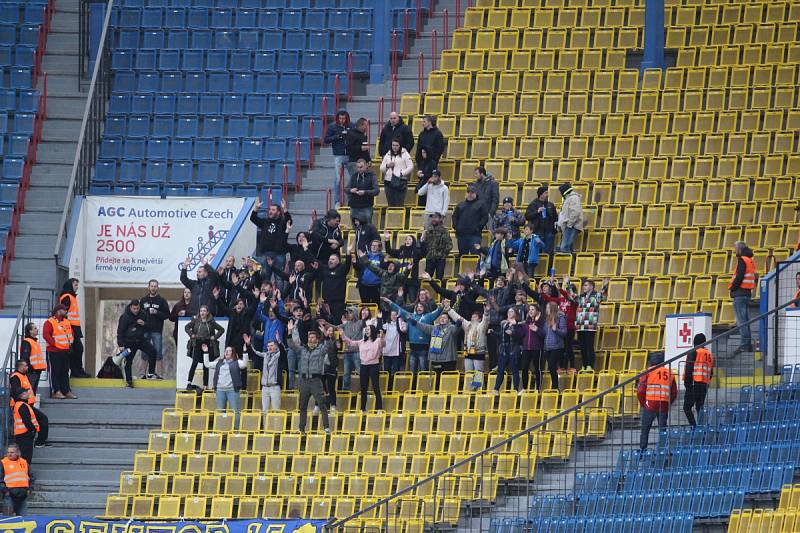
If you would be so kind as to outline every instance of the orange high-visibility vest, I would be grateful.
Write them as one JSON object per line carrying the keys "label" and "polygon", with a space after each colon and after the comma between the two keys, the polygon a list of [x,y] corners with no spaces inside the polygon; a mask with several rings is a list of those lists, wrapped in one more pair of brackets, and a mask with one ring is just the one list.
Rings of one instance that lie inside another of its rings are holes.
{"label": "orange high-visibility vest", "polygon": [[[10,379],[16,376],[20,380],[20,384],[22,389],[29,389],[32,393],[27,401],[28,404],[33,405],[36,403],[36,397],[33,393],[33,389],[27,375],[23,374],[16,371],[10,375],[9,378]],[[11,408],[16,403],[13,397],[10,401]]]}
{"label": "orange high-visibility vest", "polygon": [[789,305],[789,308],[796,308],[800,307],[797,302],[798,299],[800,299],[800,289],[798,289],[795,293],[793,299],[793,303]]}
{"label": "orange high-visibility vest", "polygon": [[72,327],[80,327],[81,325],[79,304],[77,298],[73,295],[69,293],[63,293],[59,299],[59,301],[65,297],[68,299],[69,305],[67,319]]}
{"label": "orange high-visibility vest", "polygon": [[29,488],[29,469],[27,461],[24,458],[20,457],[15,461],[5,457],[0,462],[2,462],[4,473],[4,482],[7,488]]}
{"label": "orange high-visibility vest", "polygon": [[33,370],[46,370],[46,361],[40,343],[36,339],[26,338],[22,340],[30,345],[30,365]]}
{"label": "orange high-visibility vest", "polygon": [[[751,290],[755,289],[756,277],[756,270],[755,263],[751,257],[741,257],[745,264],[746,270],[740,286],[741,289],[747,289]],[[737,267],[735,265],[729,288],[732,288],[734,278],[735,280]]]}
{"label": "orange high-visibility vest", "polygon": [[692,377],[693,381],[695,382],[708,384],[710,382],[713,366],[714,364],[712,355],[710,351],[704,348],[700,348],[696,350],[696,355]]}
{"label": "orange high-visibility vest", "polygon": [[66,319],[60,321],[54,317],[51,317],[46,320],[51,324],[53,331],[54,347],[60,350],[69,350],[73,341],[72,328],[68,320]]}
{"label": "orange high-visibility vest", "polygon": [[670,402],[672,377],[670,370],[664,367],[660,367],[653,370],[648,373],[646,379],[646,392],[645,396],[647,401],[659,401]]}
{"label": "orange high-visibility vest", "polygon": [[19,411],[23,406],[29,410],[31,419],[38,433],[40,428],[35,413],[29,404],[22,402],[16,402],[13,410],[14,412],[14,436],[29,432],[23,421]]}

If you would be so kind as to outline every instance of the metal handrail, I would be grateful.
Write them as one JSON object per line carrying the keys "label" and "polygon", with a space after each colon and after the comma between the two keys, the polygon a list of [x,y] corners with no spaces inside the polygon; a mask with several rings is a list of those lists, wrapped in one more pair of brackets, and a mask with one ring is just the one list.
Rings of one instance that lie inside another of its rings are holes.
{"label": "metal handrail", "polygon": [[700,345],[689,349],[670,359],[651,366],[647,369],[569,408],[530,427],[516,433],[490,446],[483,450],[457,462],[442,470],[415,482],[396,492],[356,512],[345,518],[337,520],[333,519],[325,526],[329,531],[340,527],[350,521],[357,518],[394,500],[463,466],[483,457],[521,437],[528,435],[546,426],[553,421],[563,417],[567,417],[587,406],[598,403],[604,396],[621,389],[637,381],[654,369],[670,365],[685,357],[698,348],[714,344],[736,332],[742,327],[751,325],[776,313],[795,303],[800,299],[789,301],[777,307],[750,320],[747,324],[734,326]]}
{"label": "metal handrail", "polygon": [[13,355],[16,344],[16,334],[19,330],[20,322],[22,322],[27,308],[27,304],[30,299],[31,287],[27,284],[22,301],[23,303],[18,311],[14,326],[12,330],[11,338],[7,347],[6,353],[2,367],[2,369],[7,370],[11,369]]}
{"label": "metal handrail", "polygon": [[[9,376],[13,368],[18,338],[21,324],[24,323],[24,319],[29,306],[31,291],[30,285],[26,285],[25,293],[22,300],[22,304],[18,310],[14,325],[11,331],[9,343],[6,350],[6,354],[0,372],[0,389],[2,389],[2,393],[0,393],[0,402],[6,402],[2,405],[9,405],[10,398],[9,383]],[[7,446],[9,442],[8,421],[10,413],[8,409],[4,409],[1,417],[0,415],[0,434],[2,434],[2,443],[3,447]]]}
{"label": "metal handrail", "polygon": [[68,185],[65,204],[59,224],[59,229],[54,251],[55,264],[58,265],[59,258],[66,235],[68,219],[76,191],[76,183],[79,169],[81,165],[88,126],[93,105],[98,87],[98,81],[104,62],[105,50],[110,23],[114,0],[108,0],[105,15],[99,46],[95,61],[90,85],[78,138],[78,142]]}

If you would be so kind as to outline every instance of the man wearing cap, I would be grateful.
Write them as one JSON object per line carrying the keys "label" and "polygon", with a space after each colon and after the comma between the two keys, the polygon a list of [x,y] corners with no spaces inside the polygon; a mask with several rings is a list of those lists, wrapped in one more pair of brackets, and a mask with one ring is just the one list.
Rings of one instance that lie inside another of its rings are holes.
{"label": "man wearing cap", "polygon": [[474,184],[468,185],[466,199],[458,204],[453,213],[453,227],[456,233],[459,255],[470,254],[476,253],[476,245],[480,245],[481,241],[481,232],[487,221],[488,215],[486,204],[480,201],[477,192],[477,188]]}
{"label": "man wearing cap", "polygon": [[525,213],[525,220],[531,224],[534,233],[540,237],[544,243],[543,253],[553,254],[556,230],[556,222],[558,218],[558,214],[554,204],[549,201],[549,192],[547,186],[541,186],[536,191],[537,197],[528,206]]}
{"label": "man wearing cap", "polygon": [[499,229],[504,229],[511,239],[518,239],[520,236],[520,228],[525,222],[524,216],[520,210],[514,209],[512,197],[508,196],[503,199],[502,209],[495,214],[491,224],[493,233]]}
{"label": "man wearing cap", "polygon": [[637,391],[637,398],[641,406],[641,420],[640,449],[643,451],[647,449],[650,429],[654,420],[658,420],[659,433],[667,428],[667,420],[670,407],[677,397],[677,385],[669,367],[665,366],[656,366],[664,362],[664,352],[654,352],[648,357],[648,362],[653,368],[639,380]]}
{"label": "man wearing cap", "polygon": [[562,234],[561,241],[555,252],[573,254],[573,242],[579,232],[583,230],[584,226],[584,220],[580,197],[572,188],[570,184],[561,184],[558,189],[563,199],[562,207],[558,217],[557,225]]}
{"label": "man wearing cap", "polygon": [[490,219],[494,216],[497,210],[499,201],[499,185],[493,176],[489,175],[484,167],[480,166],[475,168],[475,174],[476,180],[472,185],[475,187],[478,198],[485,206]]}

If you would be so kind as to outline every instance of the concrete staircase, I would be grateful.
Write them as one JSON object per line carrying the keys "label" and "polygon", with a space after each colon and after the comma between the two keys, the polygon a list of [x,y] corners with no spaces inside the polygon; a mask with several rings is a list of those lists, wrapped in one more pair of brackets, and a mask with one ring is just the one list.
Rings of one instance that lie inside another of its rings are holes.
{"label": "concrete staircase", "polygon": [[[34,491],[29,501],[29,514],[96,516],[104,512],[106,496],[119,490],[119,472],[132,469],[135,451],[146,449],[149,431],[160,427],[162,410],[174,405],[175,390],[146,388],[135,389],[115,388],[75,388],[78,401],[42,399],[41,409],[49,416],[52,447],[35,449],[32,470],[36,477]],[[48,396],[47,389],[42,389],[42,396]]]}
{"label": "concrete staircase", "polygon": [[16,258],[11,262],[9,283],[6,289],[5,306],[12,309],[20,307],[26,284],[33,288],[56,289],[56,275],[53,254],[61,215],[64,208],[68,184],[77,146],[77,139],[87,95],[78,91],[78,0],[59,0],[56,5],[42,67],[47,76],[47,118],[44,122],[41,142],[38,148],[38,159],[31,172],[31,186],[26,195],[25,210],[21,217],[19,232],[16,242]]}
{"label": "concrete staircase", "polygon": [[[426,84],[428,73],[431,69],[432,31],[437,31],[437,50],[440,55],[444,41],[443,37],[444,19],[441,14],[445,8],[449,12],[449,32],[454,29],[455,10],[456,4],[455,0],[436,0],[435,5],[434,16],[425,20],[417,37],[410,42],[408,58],[398,63],[397,106],[403,93],[418,93],[418,55],[423,52],[425,58],[423,76]],[[316,210],[319,217],[324,216],[327,190],[334,186],[334,159],[328,146],[317,149],[314,168],[307,171],[303,177],[301,194],[293,194],[288,207],[295,221],[293,232],[304,231],[310,227],[312,210]],[[391,81],[387,80],[384,84],[375,84],[354,82],[353,99],[348,103],[344,98],[340,106],[348,111],[353,122],[362,116],[370,121],[370,139],[374,146],[389,113],[393,110],[391,104]],[[385,102],[383,117],[384,123],[379,123],[378,102],[383,97]],[[466,1],[461,8],[466,9]],[[319,138],[325,136],[322,131]],[[420,132],[414,131],[415,137]]]}

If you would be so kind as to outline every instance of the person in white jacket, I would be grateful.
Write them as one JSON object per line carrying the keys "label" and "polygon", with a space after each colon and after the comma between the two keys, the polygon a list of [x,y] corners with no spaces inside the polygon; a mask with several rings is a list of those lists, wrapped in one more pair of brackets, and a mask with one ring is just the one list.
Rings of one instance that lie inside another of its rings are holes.
{"label": "person in white jacket", "polygon": [[425,212],[426,216],[425,228],[429,230],[430,224],[430,217],[435,214],[441,215],[443,221],[446,215],[449,207],[449,189],[444,183],[438,170],[434,170],[429,180],[418,191],[418,196],[426,196]]}
{"label": "person in white jacket", "polygon": [[573,242],[579,232],[583,231],[584,227],[584,219],[580,196],[575,192],[569,184],[561,184],[558,189],[564,199],[558,219],[557,226],[562,233],[560,245],[555,248],[555,252],[573,254]]}
{"label": "person in white jacket", "polygon": [[414,165],[410,155],[406,149],[401,147],[399,139],[393,139],[391,143],[391,148],[385,155],[381,164],[380,169],[383,174],[383,178],[388,207],[403,207],[405,202],[405,196],[408,185],[409,176],[413,173]]}

